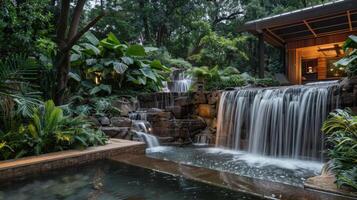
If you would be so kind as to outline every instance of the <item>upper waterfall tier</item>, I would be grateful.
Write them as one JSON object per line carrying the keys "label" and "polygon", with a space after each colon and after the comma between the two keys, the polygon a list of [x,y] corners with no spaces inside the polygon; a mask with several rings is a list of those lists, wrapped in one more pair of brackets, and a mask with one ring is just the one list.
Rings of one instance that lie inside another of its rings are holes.
{"label": "upper waterfall tier", "polygon": [[338,97],[333,94],[334,89],[338,86],[334,83],[324,83],[314,85],[296,86],[273,88],[256,88],[227,91],[222,94],[218,114],[218,131],[216,142],[217,146],[240,150],[245,150],[252,153],[277,157],[285,157],[303,159],[323,160],[324,151],[324,135],[320,132],[322,124],[330,111],[338,106]]}

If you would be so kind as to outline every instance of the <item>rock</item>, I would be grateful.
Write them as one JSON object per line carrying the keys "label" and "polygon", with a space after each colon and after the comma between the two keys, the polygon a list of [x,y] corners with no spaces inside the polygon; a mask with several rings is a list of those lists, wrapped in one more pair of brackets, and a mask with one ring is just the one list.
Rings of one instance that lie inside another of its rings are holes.
{"label": "rock", "polygon": [[112,138],[127,139],[129,139],[128,138],[130,131],[130,127],[101,127],[100,130],[101,130],[108,136]]}
{"label": "rock", "polygon": [[163,112],[163,110],[158,108],[150,108],[146,111],[148,112],[153,113]]}
{"label": "rock", "polygon": [[188,96],[185,96],[181,97],[175,98],[175,102],[174,105],[177,106],[182,106],[180,107],[190,105],[192,103],[189,98]]}
{"label": "rock", "polygon": [[111,121],[111,125],[117,127],[131,127],[132,125],[132,120],[128,119],[130,118],[122,117],[114,117],[110,119]]}
{"label": "rock", "polygon": [[107,117],[100,117],[98,120],[101,125],[104,126],[109,126],[110,124],[110,119]]}
{"label": "rock", "polygon": [[170,106],[166,108],[166,111],[168,111],[172,113],[174,117],[175,118],[179,119],[186,118],[190,115],[189,110],[190,110],[189,107],[183,106]]}
{"label": "rock", "polygon": [[216,117],[216,113],[217,114],[215,106],[214,106],[207,104],[200,104],[198,108],[198,114],[200,117],[207,118],[212,118]]}
{"label": "rock", "polygon": [[212,124],[209,126],[213,129],[217,129],[217,118],[215,118],[212,120]]}
{"label": "rock", "polygon": [[208,104],[215,105],[218,103],[220,97],[220,93],[217,91],[212,91],[214,92],[210,92],[207,96],[208,102]]}
{"label": "rock", "polygon": [[192,136],[206,128],[206,124],[202,120],[198,119],[174,119],[170,120],[160,121],[155,121],[151,123],[152,133],[157,136],[162,137],[180,137],[187,138]]}
{"label": "rock", "polygon": [[202,92],[197,92],[196,94],[195,92],[194,99],[194,103],[197,104],[206,104],[207,102],[206,95]]}
{"label": "rock", "polygon": [[162,121],[172,119],[172,117],[173,117],[171,112],[162,111],[158,112],[149,112],[148,110],[147,117],[147,121]]}

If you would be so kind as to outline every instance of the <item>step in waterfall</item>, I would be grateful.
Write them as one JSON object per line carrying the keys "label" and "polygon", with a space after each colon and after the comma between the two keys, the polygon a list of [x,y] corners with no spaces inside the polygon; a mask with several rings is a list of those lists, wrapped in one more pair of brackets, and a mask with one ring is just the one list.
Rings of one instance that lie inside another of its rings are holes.
{"label": "step in waterfall", "polygon": [[138,112],[131,113],[130,112],[129,117],[132,121],[132,128],[131,126],[132,131],[146,143],[148,148],[151,148],[160,146],[160,142],[159,142],[158,138],[151,134],[151,125],[147,120],[147,115],[146,111],[136,111]]}
{"label": "step in waterfall", "polygon": [[218,112],[218,123],[216,143],[217,147],[223,147],[236,150],[241,150],[256,154],[270,156],[322,161],[324,158],[324,136],[321,132],[322,123],[326,118],[329,112],[338,107],[338,95],[334,95],[334,91],[338,88],[337,83],[333,82],[329,83],[324,82],[319,84],[271,88],[248,88],[231,91],[226,91],[222,94]]}
{"label": "step in waterfall", "polygon": [[192,78],[188,75],[186,71],[179,70],[175,70],[171,75],[171,80],[173,81],[163,83],[164,87],[163,91],[166,92],[171,92],[184,93],[188,92],[193,82]]}

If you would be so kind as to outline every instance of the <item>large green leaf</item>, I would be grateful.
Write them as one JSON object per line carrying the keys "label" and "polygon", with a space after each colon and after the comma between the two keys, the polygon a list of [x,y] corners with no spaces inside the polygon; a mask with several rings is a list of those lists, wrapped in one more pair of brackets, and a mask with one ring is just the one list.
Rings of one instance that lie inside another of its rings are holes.
{"label": "large green leaf", "polygon": [[82,43],[84,44],[80,44],[85,48],[85,52],[86,52],[91,55],[98,55],[100,54],[100,50],[95,46],[89,43]]}
{"label": "large green leaf", "polygon": [[109,94],[111,93],[112,89],[110,85],[101,84],[98,86],[96,86],[90,90],[90,95],[92,95],[96,94],[101,91],[104,91],[108,93]]}
{"label": "large green leaf", "polygon": [[102,90],[108,92],[106,93],[110,94],[112,90],[112,87],[109,85],[102,84],[98,86],[102,89]]}
{"label": "large green leaf", "polygon": [[85,38],[93,45],[97,46],[99,43],[99,41],[95,35],[90,32],[86,32],[85,34]]}
{"label": "large green leaf", "polygon": [[129,46],[126,52],[126,55],[129,56],[146,56],[146,53],[144,47],[142,45],[138,45],[137,44]]}
{"label": "large green leaf", "polygon": [[86,65],[91,66],[97,63],[97,59],[91,58],[90,59],[86,59],[85,63],[86,61]]}
{"label": "large green leaf", "polygon": [[69,77],[70,78],[71,78],[78,82],[82,81],[81,80],[80,76],[78,74],[71,72],[70,71],[68,75]]}
{"label": "large green leaf", "polygon": [[134,61],[132,58],[128,57],[122,57],[121,60],[127,65],[131,65],[135,62]]}
{"label": "large green leaf", "polygon": [[98,71],[102,71],[104,68],[102,65],[97,63],[97,64],[94,65],[94,66],[87,69],[87,73],[97,72]]}
{"label": "large green leaf", "polygon": [[357,54],[355,55],[351,55],[353,56],[343,58],[333,64],[336,66],[347,66],[357,59]]}
{"label": "large green leaf", "polygon": [[113,69],[119,74],[123,74],[128,68],[128,66],[126,64],[118,62],[114,62],[112,63],[113,65]]}
{"label": "large green leaf", "polygon": [[108,41],[115,45],[119,45],[120,43],[120,42],[117,38],[113,33],[109,33],[107,39],[108,37]]}
{"label": "large green leaf", "polygon": [[154,69],[156,69],[169,72],[171,71],[170,68],[167,67],[161,64],[162,63],[158,60],[153,60],[150,64],[150,66]]}
{"label": "large green leaf", "polygon": [[143,74],[144,76],[149,78],[155,81],[157,81],[157,79],[154,73],[150,67],[142,67],[144,68],[140,68],[140,70]]}
{"label": "large green leaf", "polygon": [[353,35],[350,35],[345,42],[343,46],[344,51],[345,50],[349,48],[353,48],[356,49],[357,47],[357,36]]}
{"label": "large green leaf", "polygon": [[100,46],[101,46],[108,49],[115,49],[113,48],[117,45],[111,43],[110,40],[109,42],[107,38],[100,41]]}
{"label": "large green leaf", "polygon": [[79,60],[81,57],[81,55],[74,53],[75,54],[71,54],[70,60],[71,62],[75,62]]}

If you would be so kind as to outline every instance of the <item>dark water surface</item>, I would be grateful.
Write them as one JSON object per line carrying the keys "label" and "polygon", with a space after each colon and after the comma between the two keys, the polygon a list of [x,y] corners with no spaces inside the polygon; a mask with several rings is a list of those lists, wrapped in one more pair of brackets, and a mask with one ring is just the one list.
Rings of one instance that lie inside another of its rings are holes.
{"label": "dark water surface", "polygon": [[72,200],[90,199],[95,200],[182,200],[223,200],[252,199],[256,200],[260,198],[196,182],[179,177],[164,174],[145,169],[118,163],[113,161],[97,161],[93,163],[77,167],[73,167],[57,170],[37,176],[28,177],[22,180],[14,180],[4,183],[0,183],[0,200],[45,200],[49,199]]}

